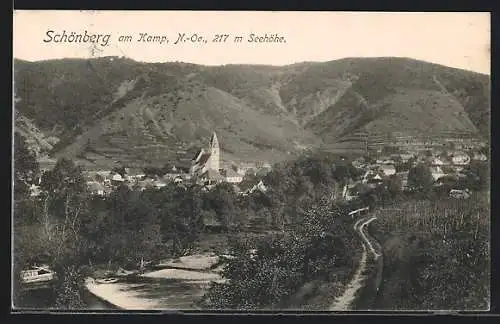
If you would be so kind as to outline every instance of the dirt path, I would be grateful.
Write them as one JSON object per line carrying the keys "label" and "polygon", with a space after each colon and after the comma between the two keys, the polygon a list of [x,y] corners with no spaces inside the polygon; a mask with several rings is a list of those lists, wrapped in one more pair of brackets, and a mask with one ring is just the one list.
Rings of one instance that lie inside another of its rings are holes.
{"label": "dirt path", "polygon": [[357,293],[363,286],[365,278],[364,273],[366,269],[368,256],[368,248],[376,260],[381,255],[376,252],[371,243],[363,231],[364,227],[376,219],[376,217],[372,217],[368,219],[364,218],[357,221],[354,225],[354,229],[359,234],[363,241],[363,250],[360,262],[357,270],[353,278],[349,283],[344,293],[336,299],[330,307],[330,311],[344,311],[350,309],[356,297]]}

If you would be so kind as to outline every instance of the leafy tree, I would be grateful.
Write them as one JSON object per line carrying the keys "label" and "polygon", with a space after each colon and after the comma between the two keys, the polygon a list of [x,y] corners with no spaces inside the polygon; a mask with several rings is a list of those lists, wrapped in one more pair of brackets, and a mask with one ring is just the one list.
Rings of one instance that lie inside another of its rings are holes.
{"label": "leafy tree", "polygon": [[43,201],[44,205],[43,220],[43,224],[47,241],[51,244],[53,255],[56,259],[63,253],[72,248],[70,245],[79,238],[79,232],[82,219],[87,215],[87,203],[89,197],[84,179],[80,168],[72,161],[65,158],[61,158],[57,162],[53,169],[43,174],[41,186],[44,190]]}
{"label": "leafy tree", "polygon": [[19,305],[20,301],[21,282],[20,271],[26,266],[37,259],[41,259],[44,254],[44,245],[40,238],[40,227],[38,223],[40,216],[40,209],[37,205],[37,201],[29,198],[29,186],[39,174],[39,166],[34,154],[29,151],[23,137],[16,131],[14,137],[14,186],[13,191],[14,195],[13,216],[13,282],[14,303]]}
{"label": "leafy tree", "polygon": [[208,202],[210,209],[213,209],[216,213],[220,222],[226,227],[232,225],[236,208],[236,195],[233,188],[231,184],[225,183],[221,183],[208,193]]}
{"label": "leafy tree", "polygon": [[85,268],[75,265],[62,265],[56,269],[61,276],[55,285],[56,297],[55,306],[59,309],[73,310],[77,309],[81,309],[85,307],[85,304],[81,294],[82,288],[82,283],[88,273]]}
{"label": "leafy tree", "polygon": [[463,171],[467,176],[467,182],[470,187],[478,190],[485,189],[489,189],[490,181],[490,174],[489,165],[487,162],[477,161],[472,161],[468,167]]}
{"label": "leafy tree", "polygon": [[393,198],[399,196],[402,192],[402,181],[400,177],[396,175],[391,175],[384,181],[388,192]]}

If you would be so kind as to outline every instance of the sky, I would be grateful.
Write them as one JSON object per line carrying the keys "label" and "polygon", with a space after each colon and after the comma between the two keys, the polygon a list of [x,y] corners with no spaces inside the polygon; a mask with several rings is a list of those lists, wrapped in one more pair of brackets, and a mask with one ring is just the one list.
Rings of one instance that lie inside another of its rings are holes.
{"label": "sky", "polygon": [[[490,13],[408,13],[358,12],[322,12],[178,11],[14,11],[13,34],[13,50],[15,58],[31,61],[65,58],[86,58],[98,56],[124,56],[137,61],[150,62],[178,61],[209,65],[236,64],[261,64],[282,65],[307,61],[328,61],[348,57],[381,57],[386,56],[407,57],[487,74],[490,74]],[[100,43],[92,46],[87,43],[68,43],[44,42],[50,39],[47,32],[52,30],[54,34],[65,32],[110,35],[106,47]],[[247,42],[251,33],[261,36],[275,34],[285,37],[285,43],[263,43]],[[165,37],[170,43],[146,42],[138,41],[141,32]],[[179,33],[206,39],[207,43],[186,41],[173,45]],[[217,34],[229,35],[225,42],[211,42]],[[132,36],[132,42],[119,42],[120,36]],[[243,42],[233,42],[235,36],[243,36]]]}

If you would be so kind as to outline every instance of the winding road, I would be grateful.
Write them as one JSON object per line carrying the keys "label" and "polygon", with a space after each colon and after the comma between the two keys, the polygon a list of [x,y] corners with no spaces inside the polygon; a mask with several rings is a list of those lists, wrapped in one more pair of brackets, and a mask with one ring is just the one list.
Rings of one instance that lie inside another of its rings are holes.
{"label": "winding road", "polygon": [[357,296],[357,292],[362,288],[365,280],[365,272],[367,267],[368,253],[369,250],[375,261],[382,255],[376,251],[372,243],[364,232],[364,228],[377,218],[372,216],[359,219],[353,226],[355,231],[359,234],[363,241],[363,249],[361,259],[357,270],[352,279],[347,286],[347,288],[341,296],[337,297],[330,307],[330,311],[344,311],[350,309]]}

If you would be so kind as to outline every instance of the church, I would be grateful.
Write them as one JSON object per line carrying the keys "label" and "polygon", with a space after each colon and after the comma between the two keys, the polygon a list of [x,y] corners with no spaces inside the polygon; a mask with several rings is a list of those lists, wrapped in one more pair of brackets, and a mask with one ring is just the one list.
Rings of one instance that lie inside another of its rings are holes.
{"label": "church", "polygon": [[220,149],[218,139],[216,133],[214,132],[211,138],[210,143],[208,150],[201,148],[195,155],[192,160],[192,164],[190,170],[191,176],[195,178],[204,182],[214,183],[222,181],[224,179],[220,173]]}

